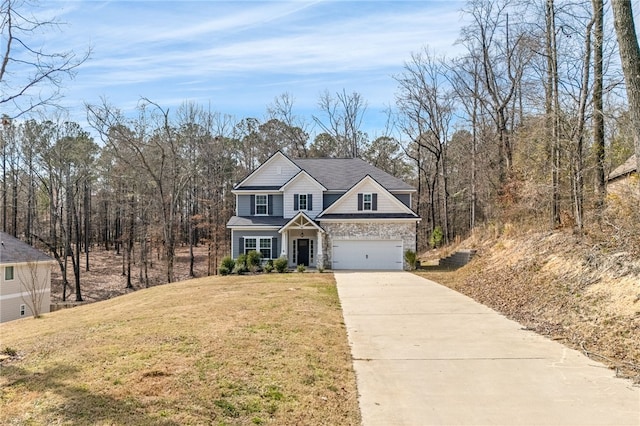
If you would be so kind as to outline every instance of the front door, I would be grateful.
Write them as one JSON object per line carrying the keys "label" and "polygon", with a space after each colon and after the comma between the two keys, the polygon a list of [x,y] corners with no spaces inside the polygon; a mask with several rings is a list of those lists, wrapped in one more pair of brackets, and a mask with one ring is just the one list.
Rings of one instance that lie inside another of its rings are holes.
{"label": "front door", "polygon": [[302,265],[309,266],[309,239],[298,239],[297,241],[298,251],[297,256],[298,254],[298,265]]}

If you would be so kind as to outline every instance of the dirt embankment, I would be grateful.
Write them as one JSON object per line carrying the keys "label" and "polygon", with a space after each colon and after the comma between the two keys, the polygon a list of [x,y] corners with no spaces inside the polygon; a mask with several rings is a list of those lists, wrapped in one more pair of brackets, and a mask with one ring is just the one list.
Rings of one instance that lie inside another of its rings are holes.
{"label": "dirt embankment", "polygon": [[[619,375],[631,378],[640,383],[640,257],[622,247],[616,249],[594,242],[590,237],[577,237],[569,231],[559,231],[510,236],[508,230],[499,236],[490,232],[479,232],[466,241],[446,249],[450,251],[460,248],[474,248],[478,250],[477,256],[469,265],[454,272],[426,272],[428,277],[461,292],[517,321],[526,327],[586,353],[591,357],[616,369]],[[432,260],[444,253],[436,251],[424,254],[423,260]]]}

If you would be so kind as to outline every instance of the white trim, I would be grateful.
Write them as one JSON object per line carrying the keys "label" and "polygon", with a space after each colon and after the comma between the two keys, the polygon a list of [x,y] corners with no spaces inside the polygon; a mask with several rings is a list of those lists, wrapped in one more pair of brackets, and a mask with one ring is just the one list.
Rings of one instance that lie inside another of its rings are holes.
{"label": "white trim", "polygon": [[[371,192],[365,192],[367,193],[362,193],[362,211],[374,211],[373,208],[373,193]],[[365,208],[365,203],[367,203],[367,201],[365,199],[366,196],[370,196],[368,197],[370,198],[368,202],[369,204],[369,209]]]}
{"label": "white trim", "polygon": [[[20,297],[21,298],[28,297],[32,296],[30,291],[23,291],[25,292],[18,293],[14,293],[2,295],[0,295],[0,301],[12,299]],[[36,290],[37,293],[51,293],[51,290],[48,286],[47,288],[41,289]]]}
{"label": "white trim", "polygon": [[[2,281],[5,282],[12,282],[16,280],[16,269],[15,265],[11,264],[11,265],[7,264],[2,267]],[[7,268],[11,268],[12,273],[11,276],[12,276],[9,280],[7,277]]]}
{"label": "white trim", "polygon": [[269,236],[246,236],[242,237],[244,241],[243,248],[243,253],[238,252],[238,255],[242,254],[246,254],[247,249],[246,242],[247,239],[256,239],[256,246],[253,250],[262,253],[260,249],[260,240],[269,240],[270,242],[269,251],[270,249],[270,257],[268,258],[263,257],[263,259],[276,259],[276,257],[273,257],[274,255],[272,248],[273,246],[273,239],[277,237]]}
{"label": "white trim", "polygon": [[[254,209],[253,216],[269,216],[269,199],[268,194],[256,194],[254,200]],[[263,197],[265,197],[265,202],[263,205],[261,202],[260,206],[264,206],[265,208],[265,213],[257,213],[258,205],[259,207],[258,200],[258,196]]]}

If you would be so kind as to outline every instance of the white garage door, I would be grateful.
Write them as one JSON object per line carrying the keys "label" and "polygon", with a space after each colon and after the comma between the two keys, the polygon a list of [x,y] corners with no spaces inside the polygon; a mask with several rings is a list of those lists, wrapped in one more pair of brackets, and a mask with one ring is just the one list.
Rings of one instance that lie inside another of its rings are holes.
{"label": "white garage door", "polygon": [[332,259],[332,265],[333,269],[375,270],[403,270],[403,249],[401,240],[368,240],[364,241],[352,240],[338,240],[333,242]]}

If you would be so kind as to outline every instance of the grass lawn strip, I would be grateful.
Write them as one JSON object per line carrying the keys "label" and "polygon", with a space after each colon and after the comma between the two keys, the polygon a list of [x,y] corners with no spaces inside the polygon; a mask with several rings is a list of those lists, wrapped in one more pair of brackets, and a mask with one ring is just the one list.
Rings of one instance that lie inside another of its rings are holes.
{"label": "grass lawn strip", "polygon": [[3,361],[0,374],[0,424],[223,424],[234,425],[257,424],[329,424],[354,425],[360,422],[354,373],[334,280],[332,274],[271,274],[253,276],[205,278],[151,288],[106,301],[49,314],[38,320],[27,319],[0,325],[2,351],[8,348],[18,354]]}

